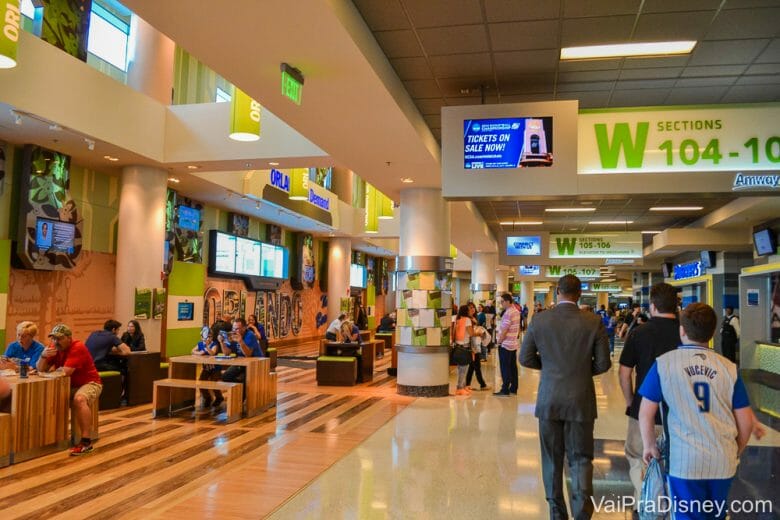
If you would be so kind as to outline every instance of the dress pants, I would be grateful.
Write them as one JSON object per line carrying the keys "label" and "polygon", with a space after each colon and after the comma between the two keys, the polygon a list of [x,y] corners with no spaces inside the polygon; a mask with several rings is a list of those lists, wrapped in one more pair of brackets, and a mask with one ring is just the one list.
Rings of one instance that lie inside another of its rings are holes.
{"label": "dress pants", "polygon": [[572,515],[576,520],[590,519],[594,510],[592,501],[593,489],[592,481],[594,444],[593,435],[594,421],[583,422],[539,419],[539,428],[542,462],[542,471],[546,497],[549,506],[550,520],[568,519],[563,492],[563,470],[564,454],[567,458],[571,478],[570,499]]}
{"label": "dress pants", "polygon": [[500,392],[505,393],[517,393],[518,385],[517,350],[508,350],[502,347],[498,347],[500,368],[502,379],[502,386]]}

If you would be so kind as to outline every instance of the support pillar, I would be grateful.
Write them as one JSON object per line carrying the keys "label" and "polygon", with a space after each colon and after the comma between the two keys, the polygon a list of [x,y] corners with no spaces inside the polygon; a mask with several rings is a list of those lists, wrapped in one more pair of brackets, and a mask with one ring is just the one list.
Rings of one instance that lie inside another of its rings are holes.
{"label": "support pillar", "polygon": [[525,281],[521,283],[520,303],[523,305],[527,305],[530,310],[532,311],[534,307],[534,283],[529,281]]}
{"label": "support pillar", "polygon": [[351,239],[342,237],[330,238],[328,250],[328,290],[327,294],[328,298],[328,323],[339,316],[341,310],[341,298],[349,297],[349,277],[351,257]]}
{"label": "support pillar", "polygon": [[605,308],[605,309],[609,309],[609,293],[605,292],[598,292],[597,295],[597,307],[596,311],[600,309],[603,304]]}
{"label": "support pillar", "polygon": [[[122,169],[120,199],[119,203],[116,266],[115,319],[125,324],[134,316],[135,288],[161,288],[164,257],[165,223],[165,216],[168,175],[166,171],[146,166],[129,166]],[[156,352],[160,351],[162,331],[162,324],[161,320],[148,319],[141,322],[147,349]]]}
{"label": "support pillar", "polygon": [[493,252],[474,251],[472,258],[471,291],[471,301],[475,304],[485,304],[489,301],[495,303],[496,293],[496,275],[497,253]]}
{"label": "support pillar", "polygon": [[452,318],[452,262],[449,257],[450,235],[450,214],[449,205],[442,197],[439,189],[415,188],[401,191],[399,259],[396,266],[398,367],[397,378],[397,390],[399,394],[424,397],[440,397],[449,395],[449,360],[450,326]]}
{"label": "support pillar", "polygon": [[510,292],[509,281],[509,277],[510,271],[505,268],[501,269],[497,269],[495,274],[496,294],[499,295],[505,293]]}
{"label": "support pillar", "polygon": [[131,31],[134,35],[135,47],[129,50],[131,54],[128,65],[127,78],[127,85],[167,106],[171,104],[173,83],[175,43],[141,18],[133,14],[131,22]]}

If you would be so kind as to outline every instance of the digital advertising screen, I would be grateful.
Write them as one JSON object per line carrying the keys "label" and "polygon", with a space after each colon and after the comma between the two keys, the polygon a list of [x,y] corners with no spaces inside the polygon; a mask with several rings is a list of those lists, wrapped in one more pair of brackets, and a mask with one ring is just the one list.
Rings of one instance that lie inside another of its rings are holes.
{"label": "digital advertising screen", "polygon": [[284,247],[265,243],[261,243],[261,269],[260,276],[274,278],[287,278],[286,267],[286,251]]}
{"label": "digital advertising screen", "polygon": [[507,236],[506,251],[507,256],[541,256],[541,236]]}
{"label": "digital advertising screen", "polygon": [[521,265],[518,269],[520,275],[527,276],[539,276],[541,270],[539,265]]}
{"label": "digital advertising screen", "polygon": [[350,264],[350,286],[353,287],[366,288],[367,282],[367,272],[365,267],[359,264]]}
{"label": "digital advertising screen", "polygon": [[222,233],[216,233],[215,256],[215,262],[214,269],[218,272],[232,274],[236,272],[236,237]]}
{"label": "digital advertising screen", "polygon": [[72,253],[74,251],[75,229],[75,224],[51,219],[38,218],[36,222],[36,247],[40,250],[50,252]]}
{"label": "digital advertising screen", "polygon": [[236,250],[235,259],[235,270],[236,274],[252,276],[261,276],[261,243],[256,241],[240,237],[235,237]]}
{"label": "digital advertising screen", "polygon": [[182,229],[194,231],[199,231],[200,227],[200,212],[198,209],[183,205],[179,205],[178,208],[178,227]]}
{"label": "digital advertising screen", "polygon": [[753,235],[755,249],[758,256],[762,256],[774,254],[777,248],[776,239],[771,228],[755,232]]}
{"label": "digital advertising screen", "polygon": [[464,168],[468,170],[483,169],[513,169],[527,167],[548,167],[553,165],[553,117],[517,117],[515,118],[485,119],[468,119],[463,121]]}

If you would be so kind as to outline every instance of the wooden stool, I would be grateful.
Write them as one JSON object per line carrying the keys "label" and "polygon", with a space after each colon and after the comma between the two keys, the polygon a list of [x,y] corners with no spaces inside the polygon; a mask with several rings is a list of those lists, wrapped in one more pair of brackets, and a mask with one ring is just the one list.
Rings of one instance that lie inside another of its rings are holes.
{"label": "wooden stool", "polygon": [[11,449],[12,445],[11,438],[12,428],[11,415],[8,413],[0,413],[0,467],[4,467],[9,465],[11,461]]}
{"label": "wooden stool", "polygon": [[[98,409],[99,403],[95,402],[90,405],[90,407],[92,414],[92,423],[91,430],[89,433],[89,437],[93,442],[99,439],[99,420]],[[71,444],[76,445],[80,440],[83,435],[76,419],[76,415],[71,401],[70,413],[71,419]]]}
{"label": "wooden stool", "polygon": [[121,377],[121,373],[117,371],[100,371],[99,375],[103,383],[103,388],[100,396],[98,409],[103,410],[119,408],[121,403],[122,384]]}
{"label": "wooden stool", "polygon": [[316,369],[317,385],[330,386],[355,386],[357,377],[357,361],[355,357],[351,356],[321,356],[317,358]]}

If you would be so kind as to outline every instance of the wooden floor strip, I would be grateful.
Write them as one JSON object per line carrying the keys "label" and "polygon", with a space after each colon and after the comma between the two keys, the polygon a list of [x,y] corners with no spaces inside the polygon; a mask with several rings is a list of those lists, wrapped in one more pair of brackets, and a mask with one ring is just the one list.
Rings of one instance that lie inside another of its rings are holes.
{"label": "wooden floor strip", "polygon": [[331,419],[324,424],[312,430],[312,432],[319,433],[326,433],[332,431],[345,422],[378,402],[382,401],[382,397],[371,397],[357,404],[344,412],[335,418]]}
{"label": "wooden floor strip", "polygon": [[326,413],[356,398],[355,396],[346,395],[328,404],[299,418],[284,424],[278,426],[276,430],[286,430],[293,431],[303,426],[307,423],[316,419]]}

